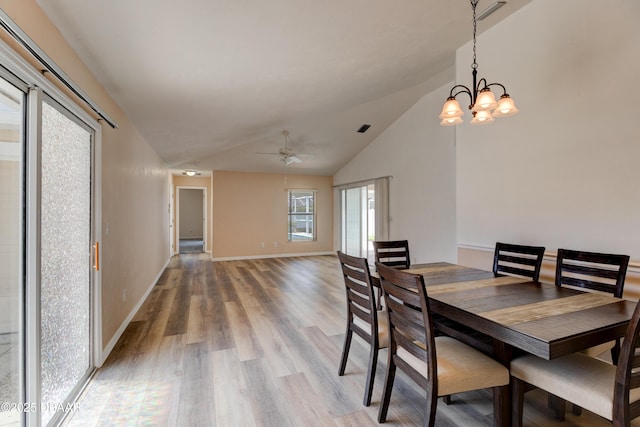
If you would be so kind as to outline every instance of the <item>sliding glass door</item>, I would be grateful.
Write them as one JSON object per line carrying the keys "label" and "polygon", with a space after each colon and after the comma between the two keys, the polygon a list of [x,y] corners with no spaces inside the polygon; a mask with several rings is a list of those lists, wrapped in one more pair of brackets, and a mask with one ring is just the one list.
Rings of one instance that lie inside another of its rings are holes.
{"label": "sliding glass door", "polygon": [[373,247],[372,243],[375,239],[375,190],[373,184],[359,186],[341,190],[342,224],[342,251],[353,256],[368,258],[371,264],[373,261]]}
{"label": "sliding glass door", "polygon": [[[17,404],[23,401],[24,379],[24,348],[23,344],[24,332],[24,238],[25,234],[24,211],[24,173],[25,169],[24,142],[25,92],[0,76],[0,260],[0,401],[5,405]],[[18,407],[4,406],[0,410],[0,425],[20,425],[23,416]]]}
{"label": "sliding glass door", "polygon": [[74,408],[73,401],[94,369],[93,343],[94,335],[93,312],[94,258],[93,243],[95,239],[94,164],[95,130],[39,89],[29,85],[0,66],[0,213],[0,403],[0,426],[43,426],[57,424]]}
{"label": "sliding glass door", "polygon": [[369,263],[373,266],[375,256],[373,248],[373,240],[389,240],[389,181],[391,177],[387,176],[369,180],[346,184],[336,185],[334,192],[335,209],[334,214],[335,221],[340,225],[336,238],[340,238],[340,250],[350,255],[368,259]]}
{"label": "sliding glass door", "polygon": [[60,408],[65,408],[84,383],[93,368],[91,361],[91,320],[92,222],[91,210],[92,202],[92,135],[89,129],[54,101],[47,99],[42,103],[41,186],[41,200],[40,301],[41,335],[40,343],[41,383],[42,425],[65,414]]}

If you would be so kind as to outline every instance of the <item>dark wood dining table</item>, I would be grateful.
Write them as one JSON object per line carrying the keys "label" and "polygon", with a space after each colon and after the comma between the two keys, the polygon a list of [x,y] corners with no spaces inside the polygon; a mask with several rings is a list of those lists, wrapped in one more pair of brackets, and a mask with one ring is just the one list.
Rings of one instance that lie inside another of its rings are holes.
{"label": "dark wood dining table", "polygon": [[[406,271],[423,276],[432,312],[492,338],[493,342],[493,356],[507,367],[514,356],[522,351],[547,359],[555,358],[622,337],[632,316],[636,303],[604,294],[533,282],[529,279],[509,276],[496,276],[491,272],[449,263],[435,263],[415,265]],[[510,393],[501,397],[503,413],[497,415],[501,425],[509,425],[511,406]],[[379,279],[376,273],[372,273],[373,284],[379,286]]]}

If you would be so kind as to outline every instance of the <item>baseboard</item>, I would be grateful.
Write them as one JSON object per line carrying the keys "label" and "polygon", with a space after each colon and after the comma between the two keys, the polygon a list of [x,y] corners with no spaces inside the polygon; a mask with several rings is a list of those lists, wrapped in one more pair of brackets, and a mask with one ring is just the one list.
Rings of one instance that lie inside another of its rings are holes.
{"label": "baseboard", "polygon": [[312,256],[331,255],[335,255],[334,251],[326,251],[322,252],[300,253],[285,253],[281,254],[259,255],[246,256],[230,257],[218,257],[216,258],[212,257],[212,261],[230,261],[239,260],[262,259],[275,258],[298,257]]}
{"label": "baseboard", "polygon": [[170,262],[170,259],[168,259],[148,288],[123,322],[107,345],[103,348],[99,363],[96,367],[101,367],[108,357],[129,324],[151,292]]}

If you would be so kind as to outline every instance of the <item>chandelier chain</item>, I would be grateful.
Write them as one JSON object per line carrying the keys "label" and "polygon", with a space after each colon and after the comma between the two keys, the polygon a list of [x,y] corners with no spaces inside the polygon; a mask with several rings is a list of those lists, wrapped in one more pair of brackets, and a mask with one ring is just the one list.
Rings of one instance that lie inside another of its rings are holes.
{"label": "chandelier chain", "polygon": [[476,20],[476,8],[478,1],[479,0],[470,0],[473,12],[473,58],[472,69],[477,69],[478,65],[476,59],[476,29],[477,25]]}

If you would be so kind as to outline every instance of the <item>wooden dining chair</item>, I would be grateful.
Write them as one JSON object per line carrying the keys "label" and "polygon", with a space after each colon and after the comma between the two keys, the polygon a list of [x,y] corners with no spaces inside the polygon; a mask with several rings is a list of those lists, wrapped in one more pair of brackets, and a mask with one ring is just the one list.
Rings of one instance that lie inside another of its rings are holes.
{"label": "wooden dining chair", "polygon": [[[630,257],[626,255],[607,254],[563,249],[558,249],[555,280],[555,286],[569,286],[591,291],[610,293],[617,298],[622,298],[627,268]],[[620,339],[613,342],[587,349],[586,354],[596,357],[610,349],[612,361],[616,365],[620,349]]]}
{"label": "wooden dining chair", "polygon": [[496,276],[504,274],[520,276],[529,278],[538,283],[543,259],[545,251],[545,247],[539,246],[531,246],[498,242],[495,246],[493,265],[493,272]]}
{"label": "wooden dining chair", "polygon": [[[495,246],[492,270],[495,276],[508,275],[514,275],[532,279],[532,281],[539,282],[540,272],[545,251],[545,247],[539,246],[534,246],[497,242]],[[451,320],[437,316],[435,320],[436,329],[442,333],[455,338],[479,350],[488,355],[493,355],[494,350],[493,345],[493,338]],[[446,397],[445,402],[450,404],[450,398]]]}
{"label": "wooden dining chair", "polygon": [[[400,269],[409,269],[411,265],[410,258],[409,245],[408,240],[395,240],[391,241],[373,241],[375,261],[385,265]],[[382,292],[381,288],[378,288],[378,310],[382,310]]]}
{"label": "wooden dining chair", "polygon": [[397,367],[401,370],[426,391],[426,411],[423,426],[434,426],[438,397],[477,389],[494,388],[494,415],[501,414],[502,408],[501,396],[505,395],[509,382],[509,374],[507,369],[496,361],[465,344],[448,336],[435,336],[423,277],[377,263],[376,267],[380,277],[387,308],[390,337],[387,368],[381,404],[379,409],[378,420],[382,424],[386,419]]}
{"label": "wooden dining chair", "polygon": [[352,339],[354,333],[359,336],[370,345],[370,351],[363,404],[368,407],[371,401],[379,349],[388,347],[389,338],[386,314],[382,311],[377,311],[373,286],[371,282],[367,259],[354,257],[337,251],[343,274],[345,286],[347,303],[347,324],[341,360],[338,375],[344,375]]}
{"label": "wooden dining chair", "polygon": [[[588,291],[595,291],[609,293],[618,298],[622,297],[627,268],[630,256],[571,250],[560,248],[557,253],[555,281],[555,286],[569,286]],[[620,339],[594,346],[583,351],[587,356],[596,357],[610,350],[612,364],[617,365],[620,351]],[[565,419],[566,401],[550,394],[549,399],[549,405],[555,412],[556,419],[561,421]],[[576,416],[582,412],[580,407],[574,404],[572,410]]]}
{"label": "wooden dining chair", "polygon": [[402,269],[406,269],[410,268],[410,261],[409,244],[407,240],[397,240],[393,241],[374,241],[373,244],[375,256],[375,262],[396,268]]}
{"label": "wooden dining chair", "polygon": [[626,332],[617,366],[581,353],[575,353],[559,358],[548,360],[529,355],[514,359],[510,366],[513,404],[512,427],[520,427],[522,423],[524,392],[528,390],[530,385],[543,389],[609,420],[617,427],[630,425],[630,421],[640,415],[640,359],[638,355],[640,343],[640,304],[636,304],[633,316]]}

